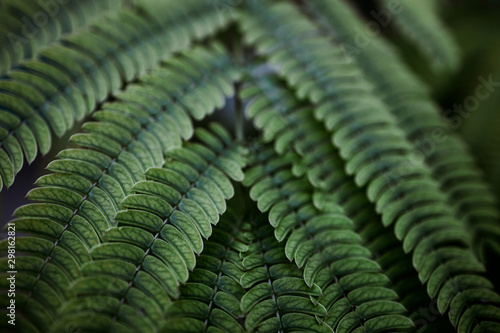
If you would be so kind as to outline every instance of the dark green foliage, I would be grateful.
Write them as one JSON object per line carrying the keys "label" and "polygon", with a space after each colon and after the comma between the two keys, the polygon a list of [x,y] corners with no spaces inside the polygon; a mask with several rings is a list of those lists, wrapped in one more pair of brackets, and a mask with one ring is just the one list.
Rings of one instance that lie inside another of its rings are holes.
{"label": "dark green foliage", "polygon": [[[500,299],[486,273],[486,259],[499,253],[500,228],[495,199],[462,140],[445,124],[427,86],[410,71],[385,37],[373,35],[368,44],[359,49],[356,32],[367,24],[346,0],[294,1],[227,1],[171,0],[75,1],[58,7],[58,11],[27,44],[10,44],[9,35],[23,33],[23,17],[39,15],[44,3],[6,0],[0,3],[0,43],[0,190],[11,186],[24,163],[50,151],[53,139],[79,127],[26,197],[32,202],[17,209],[10,225],[16,227],[15,266],[7,255],[0,260],[0,289],[9,290],[8,271],[16,269],[16,329],[21,332],[329,332],[348,333],[405,332],[497,332],[500,327]],[[405,3],[394,19],[394,28],[418,47],[436,69],[452,70],[460,64],[458,49],[437,14],[435,4]],[[218,121],[234,111],[236,140]],[[258,132],[257,138],[245,137],[241,131],[245,117]],[[11,238],[0,242],[2,252],[11,254]],[[11,296],[0,296],[3,319]],[[1,329],[13,329],[12,323],[1,321]],[[421,315],[430,308],[434,319]]]}
{"label": "dark green foliage", "polygon": [[302,272],[289,262],[285,254],[285,244],[279,241],[273,236],[272,227],[262,219],[258,219],[251,224],[253,231],[253,243],[243,258],[242,263],[246,271],[241,278],[241,284],[248,290],[241,300],[241,308],[246,315],[245,327],[248,331],[263,332],[301,331],[318,332],[333,332],[332,328],[321,320],[327,313],[327,309],[315,299],[321,296],[322,292],[317,284],[307,285],[302,277]]}
{"label": "dark green foliage", "polygon": [[379,327],[387,327],[394,331],[412,328],[412,321],[399,315],[407,310],[397,302],[398,295],[387,287],[389,279],[381,273],[380,266],[371,259],[371,252],[363,246],[360,236],[355,233],[353,223],[345,214],[342,208],[334,203],[328,196],[319,199],[312,197],[313,189],[307,181],[294,177],[290,172],[295,155],[286,155],[273,160],[273,152],[268,150],[257,156],[257,164],[250,169],[244,183],[252,186],[251,195],[257,202],[261,211],[269,210],[269,223],[276,228],[274,234],[278,241],[283,241],[286,257],[304,269],[303,280],[309,287],[318,286],[324,291],[317,301],[325,307],[325,314],[315,314],[324,318],[325,322],[337,332],[349,332],[353,331],[370,332]]}
{"label": "dark green foliage", "polygon": [[[116,225],[118,221],[115,215],[120,209],[122,200],[133,191],[132,186],[140,189],[142,180],[154,173],[153,167],[161,167],[164,162],[163,153],[181,147],[181,139],[188,139],[194,134],[190,113],[199,118],[211,113],[224,99],[224,93],[231,93],[231,75],[234,79],[229,58],[224,57],[224,51],[219,48],[212,50],[196,48],[142,78],[140,83],[129,85],[125,91],[117,95],[116,100],[105,104],[94,115],[95,121],[85,123],[83,127],[87,133],[76,134],[70,140],[85,149],[80,148],[63,150],[48,167],[53,173],[39,179],[36,184],[41,186],[29,192],[28,198],[40,202],[20,207],[15,214],[19,219],[14,220],[18,231],[33,234],[31,240],[37,239],[40,247],[22,247],[24,240],[18,237],[17,252],[30,254],[17,260],[32,267],[32,281],[19,289],[18,300],[23,301],[22,289],[26,289],[28,302],[43,312],[54,310],[49,307],[42,308],[33,298],[33,290],[40,285],[46,286],[51,292],[38,301],[44,302],[47,297],[53,302],[59,299],[64,300],[67,296],[59,284],[70,285],[71,281],[80,276],[82,265],[91,259],[89,252],[103,241],[105,230]],[[205,94],[208,88],[211,94],[213,103],[198,104],[196,109],[189,104],[191,100],[196,100],[200,94]],[[206,73],[223,71],[225,75],[215,82]],[[185,66],[194,66],[200,69],[189,76],[185,71]],[[53,265],[54,273],[46,277],[45,268]],[[231,194],[229,183],[224,182],[226,197]],[[62,279],[54,280],[55,273],[60,275]],[[38,258],[45,255],[49,257],[44,261]],[[193,61],[193,56],[198,56],[197,60]],[[59,260],[58,253],[63,257]]]}
{"label": "dark green foliage", "polygon": [[0,52],[2,60],[0,67],[0,74],[4,74],[8,69],[15,66],[22,60],[35,56],[40,48],[60,38],[64,34],[73,32],[90,24],[104,15],[109,15],[127,5],[125,0],[93,0],[75,1],[33,2],[29,3],[25,1],[6,0],[0,3],[2,26],[0,32]]}
{"label": "dark green foliage", "polygon": [[[458,48],[448,30],[443,24],[438,16],[438,10],[441,5],[438,0],[434,2],[412,1],[400,1],[396,7],[390,0],[381,0],[381,5],[391,9],[391,16],[394,15],[393,22],[399,32],[417,46],[419,50],[428,59],[430,66],[439,71],[450,70],[454,70],[458,67],[460,60]],[[331,1],[331,4],[337,5],[337,8],[343,4],[338,1]]]}
{"label": "dark green foliage", "polygon": [[[500,235],[498,220],[500,216],[496,207],[496,199],[484,183],[482,172],[478,170],[466,147],[439,117],[440,112],[434,101],[429,97],[428,88],[409,72],[396,53],[386,46],[384,40],[376,37],[360,52],[350,53],[359,64],[368,79],[374,86],[375,92],[380,95],[384,103],[395,118],[399,127],[404,131],[406,137],[413,145],[413,151],[404,168],[416,168],[423,158],[429,167],[433,178],[439,183],[441,189],[446,193],[449,205],[454,209],[456,215],[465,221],[475,240],[475,250],[480,257],[484,256],[485,245],[498,243]],[[322,19],[324,31],[342,35],[340,43],[353,43],[355,36],[353,32],[362,28],[363,22],[341,1],[320,1],[307,3],[315,16]],[[446,42],[437,42],[428,48],[436,47],[435,53],[450,52]],[[400,14],[413,15],[418,21],[418,12],[402,8]],[[414,2],[402,2],[403,6],[432,6],[432,4],[422,4]],[[405,175],[396,175],[394,181],[399,182]],[[452,61],[444,61],[443,64],[453,66]],[[447,39],[437,34],[432,34],[441,39]],[[433,31],[443,31],[434,27]],[[408,28],[415,32],[419,29]],[[432,21],[432,15],[426,16]],[[392,72],[396,75],[386,75]]]}
{"label": "dark green foliage", "polygon": [[[464,311],[468,303],[483,303],[483,293],[493,293],[487,300],[497,305],[500,297],[490,290],[491,286],[465,280],[457,286],[455,278],[464,279],[472,273],[477,275],[477,281],[481,281],[481,274],[486,270],[470,250],[471,238],[465,227],[453,216],[453,212],[447,207],[445,194],[431,177],[426,165],[420,165],[409,168],[403,167],[411,157],[411,146],[385,105],[376,96],[370,83],[364,79],[359,67],[342,53],[332,54],[329,40],[321,36],[317,28],[300,14],[295,7],[284,3],[264,7],[258,4],[250,6],[254,15],[245,14],[242,25],[248,42],[254,43],[261,53],[268,55],[279,71],[298,92],[318,106],[314,111],[315,117],[321,120],[332,134],[331,141],[339,150],[340,155],[346,162],[345,168],[348,174],[353,174],[356,185],[366,187],[367,196],[375,205],[376,211],[381,214],[384,227],[395,223],[395,234],[402,241],[404,250],[413,252],[412,260],[422,282],[427,284],[427,292],[431,298],[437,297],[439,310],[443,313],[448,310],[454,299],[458,308],[452,307],[449,313],[453,324],[458,326],[460,318],[468,322],[468,313]],[[494,320],[500,313],[484,305],[484,317]],[[463,289],[474,289],[466,300],[461,297]],[[277,27],[290,27],[286,37]],[[370,116],[363,117],[354,116],[370,109]],[[314,80],[318,72],[325,73],[320,80]],[[313,55],[318,60],[313,63],[308,62]],[[389,177],[398,177],[395,182]],[[307,34],[309,38],[301,40]],[[267,33],[274,30],[274,35]]]}
{"label": "dark green foliage", "polygon": [[[259,127],[260,119],[272,119],[267,121],[262,129],[265,137],[269,136],[275,143],[275,151],[282,155],[290,148],[302,157],[293,161],[292,172],[297,176],[306,176],[310,184],[316,188],[312,198],[319,207],[325,206],[324,199],[328,198],[331,203],[335,203],[343,208],[346,214],[353,222],[355,228],[363,238],[366,245],[377,257],[378,263],[385,269],[390,279],[399,282],[394,287],[400,294],[403,303],[412,310],[417,298],[420,302],[428,300],[422,290],[413,287],[418,283],[412,273],[411,261],[404,253],[400,246],[398,241],[390,230],[383,228],[371,205],[361,190],[355,186],[351,177],[347,176],[342,169],[342,162],[337,151],[328,141],[328,133],[322,124],[312,116],[307,105],[294,100],[293,96],[273,77],[264,78],[256,80],[242,91],[243,96],[249,98],[255,96],[251,101],[248,108],[248,116],[254,120],[255,125]],[[406,280],[407,275],[411,276],[412,281]],[[315,133],[314,138],[306,133]],[[288,120],[284,119],[285,114],[289,116]]]}
{"label": "dark green foliage", "polygon": [[166,314],[167,319],[161,330],[165,332],[200,332],[206,330],[206,332],[244,332],[237,320],[243,315],[240,303],[245,291],[240,282],[244,271],[240,254],[248,251],[248,245],[252,240],[249,224],[244,221],[246,214],[243,207],[239,207],[236,213],[228,211],[214,229],[211,237],[205,244],[204,250],[197,259],[197,263],[191,274],[189,279],[180,289],[180,295],[177,301],[173,302]]}
{"label": "dark green foliage", "polygon": [[[204,247],[203,239],[208,239],[212,234],[212,227],[220,220],[213,190],[225,194],[221,202],[232,197],[233,189],[226,175],[230,175],[235,180],[240,180],[243,175],[240,168],[246,164],[240,150],[230,142],[222,143],[227,134],[221,128],[215,128],[225,136],[219,137],[204,130],[197,136],[204,144],[186,144],[181,148],[174,148],[165,153],[165,163],[162,168],[151,167],[144,174],[146,179],[136,182],[129,195],[122,200],[121,205],[124,209],[115,214],[116,227],[108,229],[104,236],[105,242],[90,248],[90,254],[93,260],[82,265],[82,276],[73,282],[71,291],[76,297],[59,310],[59,318],[55,324],[56,330],[75,324],[87,330],[121,330],[151,332],[156,331],[172,298],[179,298],[179,283],[185,283],[196,264],[195,254],[200,254]],[[105,297],[106,307],[95,303],[95,295],[103,290],[109,291]],[[90,322],[86,321],[89,315],[95,315],[97,320]],[[152,311],[145,316],[138,314],[142,311]],[[75,308],[79,309],[78,313],[73,312]]]}
{"label": "dark green foliage", "polygon": [[[88,29],[63,38],[59,43],[52,44],[39,52],[36,58],[23,62],[8,73],[0,82],[0,102],[3,108],[0,132],[0,152],[2,164],[0,164],[0,189],[4,182],[8,187],[13,183],[14,175],[21,169],[23,160],[22,151],[30,164],[36,156],[39,149],[42,154],[47,153],[51,145],[51,131],[60,136],[70,129],[74,123],[94,111],[97,104],[102,103],[109,95],[118,93],[123,85],[145,74],[147,70],[158,66],[159,62],[168,58],[172,53],[187,49],[192,39],[201,39],[223,25],[228,19],[219,16],[213,7],[208,4],[200,8],[198,1],[188,0],[174,6],[151,4],[152,8],[139,6],[122,11],[111,17],[95,23]],[[177,24],[176,18],[181,15],[191,15],[194,19]],[[196,19],[198,12],[204,12],[203,18]],[[4,163],[10,159],[12,166]]]}

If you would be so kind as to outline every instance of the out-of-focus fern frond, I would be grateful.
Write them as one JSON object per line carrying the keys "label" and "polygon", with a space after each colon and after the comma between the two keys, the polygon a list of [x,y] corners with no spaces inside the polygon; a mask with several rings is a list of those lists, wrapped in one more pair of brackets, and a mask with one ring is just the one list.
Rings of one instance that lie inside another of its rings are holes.
{"label": "out-of-focus fern frond", "polygon": [[[365,47],[356,52],[350,52],[362,68],[363,72],[373,85],[377,94],[381,96],[390,111],[396,118],[398,126],[404,130],[407,139],[413,143],[414,148],[412,164],[418,164],[421,159],[425,159],[426,164],[431,168],[433,178],[439,183],[442,190],[447,194],[449,204],[454,207],[456,216],[466,222],[468,229],[472,231],[477,255],[484,256],[484,244],[494,244],[500,242],[500,215],[496,207],[496,200],[484,180],[484,176],[471,157],[466,146],[450,128],[450,123],[442,121],[440,108],[431,99],[425,87],[409,70],[385,40],[375,36]],[[362,21],[343,1],[321,1],[307,2],[308,8],[319,18],[325,31],[341,37],[339,41],[343,46],[355,44],[356,32],[364,26]],[[417,2],[425,7],[428,3]]]}
{"label": "out-of-focus fern frond", "polygon": [[103,16],[112,14],[127,5],[125,0],[96,0],[74,1],[27,1],[5,0],[0,3],[0,21],[2,25],[0,29],[0,76],[8,70],[18,64],[21,60],[35,57],[38,51],[48,44],[59,39],[62,35],[74,32],[87,26]]}
{"label": "out-of-focus fern frond", "polygon": [[429,62],[436,70],[444,70],[448,71],[457,69],[460,63],[460,53],[453,37],[439,16],[438,9],[435,1],[399,1],[396,10],[392,0],[380,0],[380,7],[390,13],[391,18],[391,22],[403,36],[411,40],[418,47]]}
{"label": "out-of-focus fern frond", "polygon": [[[70,129],[75,123],[91,113],[99,103],[104,102],[110,94],[115,94],[121,89],[123,84],[140,77],[176,52],[187,49],[193,39],[201,39],[228,23],[229,16],[219,16],[215,8],[208,3],[202,6],[195,0],[157,4],[153,7],[137,7],[122,11],[106,20],[101,20],[87,29],[65,37],[58,43],[41,50],[36,58],[21,63],[0,80],[0,190],[5,185],[10,186],[23,164],[23,153],[29,163],[33,161],[39,151],[43,154],[47,153],[51,146],[51,131],[59,137]],[[184,15],[190,18],[178,24],[178,18]]]}

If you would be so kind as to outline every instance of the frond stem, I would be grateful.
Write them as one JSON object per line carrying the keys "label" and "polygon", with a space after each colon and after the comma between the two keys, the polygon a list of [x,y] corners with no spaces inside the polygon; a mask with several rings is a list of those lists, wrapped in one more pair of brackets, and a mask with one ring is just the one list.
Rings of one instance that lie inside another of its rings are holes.
{"label": "frond stem", "polygon": [[[235,92],[234,99],[235,123],[235,136],[238,142],[243,142],[244,138],[244,127],[245,119],[243,111],[243,104],[241,98],[239,97],[239,93],[241,89],[241,82],[240,80],[234,83]],[[241,42],[241,36],[236,30],[233,34],[233,51],[237,66],[241,68],[244,63],[244,55],[243,48]]]}

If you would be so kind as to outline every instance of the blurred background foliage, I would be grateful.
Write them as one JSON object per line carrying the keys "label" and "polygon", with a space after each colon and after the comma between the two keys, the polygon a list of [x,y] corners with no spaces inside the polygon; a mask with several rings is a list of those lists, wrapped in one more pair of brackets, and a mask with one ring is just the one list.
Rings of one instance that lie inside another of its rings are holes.
{"label": "blurred background foliage", "polygon": [[[481,84],[479,77],[486,79],[491,75],[493,82],[500,82],[500,0],[417,0],[436,2],[438,11],[454,38],[460,50],[460,64],[457,70],[449,71],[436,69],[418,49],[390,25],[382,28],[382,33],[394,43],[408,64],[421,79],[428,84],[436,100],[442,107],[443,113],[454,108],[455,104],[462,104],[467,97],[475,95],[476,88]],[[462,122],[455,130],[464,138],[478,164],[484,171],[487,179],[499,199],[500,195],[500,84],[487,99],[480,101],[476,110],[467,117],[461,117]],[[66,147],[68,138],[79,129],[81,122],[74,126],[72,132],[57,140],[53,140],[54,144],[50,152],[42,158],[37,158],[32,165],[25,165],[13,186],[0,192],[0,219],[4,225],[10,220],[14,209],[28,202],[24,197],[38,177],[46,173],[45,168],[58,152]],[[380,10],[380,3],[375,0],[358,0],[353,2],[366,17],[367,21],[374,20],[372,12]],[[232,119],[228,119],[228,113],[222,112],[217,115],[224,123],[230,123]]]}
{"label": "blurred background foliage", "polygon": [[[397,45],[408,64],[421,79],[428,84],[436,100],[442,107],[443,114],[450,110],[454,110],[456,105],[461,105],[470,96],[475,96],[477,87],[482,84],[478,77],[488,80],[489,76],[498,85],[487,99],[480,101],[477,108],[467,118],[461,117],[462,122],[455,130],[459,133],[469,146],[471,152],[478,164],[484,171],[487,179],[499,199],[500,195],[500,0],[440,0],[438,9],[443,20],[450,30],[459,48],[461,61],[457,71],[445,72],[433,69],[419,51],[410,43],[390,28],[385,30],[384,34]],[[369,9],[365,7],[364,12],[369,14]],[[453,111],[448,115],[453,116]]]}

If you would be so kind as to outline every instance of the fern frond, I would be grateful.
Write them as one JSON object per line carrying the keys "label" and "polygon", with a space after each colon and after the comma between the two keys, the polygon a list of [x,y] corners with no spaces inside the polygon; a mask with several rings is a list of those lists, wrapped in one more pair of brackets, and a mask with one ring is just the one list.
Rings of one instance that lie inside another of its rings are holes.
{"label": "fern frond", "polygon": [[[456,70],[460,63],[460,53],[452,35],[440,18],[435,3],[431,2],[415,1],[400,1],[397,12],[390,12],[390,23],[394,25],[402,36],[406,37],[416,45],[427,59],[435,70]],[[388,0],[380,0],[381,8],[386,10],[389,8],[393,8],[393,4]]]}
{"label": "fern frond", "polygon": [[[381,97],[391,113],[395,116],[399,127],[404,130],[407,139],[413,143],[415,163],[422,157],[430,168],[434,179],[439,182],[441,188],[447,195],[450,206],[454,207],[456,216],[466,222],[468,229],[473,232],[475,250],[480,257],[484,256],[484,246],[500,242],[500,227],[498,223],[500,215],[496,206],[496,199],[484,181],[484,177],[471,157],[466,146],[458,136],[449,129],[450,124],[443,121],[440,116],[441,111],[432,100],[426,88],[409,70],[398,56],[384,40],[375,36],[362,52],[350,52],[363,69],[363,72],[374,86],[376,93]],[[363,27],[363,21],[342,1],[321,1],[308,2],[307,6],[315,17],[319,17],[325,31],[342,37],[341,43],[353,44],[356,37],[354,32]],[[417,6],[431,5],[418,3]]]}
{"label": "fern frond", "polygon": [[[55,323],[55,330],[62,330],[69,323],[76,323],[84,329],[120,329],[131,331],[153,332],[157,330],[161,318],[170,304],[170,298],[179,296],[179,284],[187,281],[190,270],[194,269],[196,261],[195,254],[200,254],[204,247],[202,238],[208,239],[212,233],[212,226],[218,223],[217,205],[212,199],[214,191],[221,193],[232,193],[233,189],[228,177],[240,181],[243,176],[241,168],[244,164],[244,149],[233,144],[220,144],[227,135],[218,125],[212,125],[218,133],[222,132],[224,136],[220,137],[205,131],[198,135],[199,143],[186,143],[183,148],[175,148],[166,152],[166,161],[163,168],[150,168],[145,172],[146,180],[137,182],[132,189],[135,193],[124,198],[121,204],[125,209],[116,214],[117,227],[109,229],[105,235],[106,243],[95,246],[91,249],[92,260],[82,265],[83,277],[76,279],[68,289],[77,296],[63,304],[58,314],[63,318]],[[109,290],[109,284],[116,287],[106,299],[110,307],[102,309],[96,299],[101,290]],[[151,298],[155,305],[150,308],[159,310],[152,316],[144,317],[142,301],[146,298]],[[128,268],[122,274],[117,274],[107,265],[123,266]],[[85,317],[97,311],[99,320],[89,323]]]}
{"label": "fern frond", "polygon": [[[428,64],[448,75],[459,65],[461,55],[439,17],[435,3],[373,2],[342,0],[289,1],[283,0],[100,0],[0,0],[0,189],[10,193],[16,175],[41,154],[50,152],[53,139],[73,130],[69,145],[48,163],[48,172],[26,196],[30,203],[17,208],[0,244],[0,289],[8,292],[0,295],[1,330],[27,332],[184,332],[188,333],[259,332],[322,332],[351,333],[402,332],[433,333],[485,333],[500,331],[500,297],[485,268],[500,248],[500,216],[496,201],[463,140],[454,132],[457,118],[445,118],[432,95],[431,87],[420,80],[397,53],[397,39],[403,35]],[[372,19],[385,26],[390,23],[401,36],[386,38],[379,35]],[[49,19],[29,34],[29,19]],[[356,4],[373,18],[358,16]],[[492,143],[480,149],[493,150]],[[233,127],[236,139],[228,132]]]}
{"label": "fern frond", "polygon": [[[105,101],[109,94],[117,93],[125,83],[145,74],[146,70],[156,67],[161,60],[168,59],[173,52],[187,49],[193,39],[203,37],[229,22],[227,16],[221,19],[214,8],[208,3],[201,7],[197,0],[188,0],[149,7],[125,10],[107,20],[98,22],[90,28],[64,38],[60,43],[52,45],[40,51],[36,59],[23,62],[0,81],[0,105],[3,117],[0,121],[0,177],[0,187],[11,185],[23,162],[20,146],[30,164],[36,156],[38,149],[45,155],[51,147],[51,131],[60,136],[72,127],[74,123],[91,113],[99,103]],[[177,18],[187,14],[190,18],[177,25]],[[201,12],[205,13],[203,17],[196,17]],[[154,14],[147,10],[155,10]]]}
{"label": "fern frond", "polygon": [[[315,283],[321,288],[323,297],[318,300],[329,311],[324,319],[333,330],[341,332],[349,332],[357,330],[370,331],[376,327],[380,329],[405,330],[413,326],[412,321],[402,315],[407,310],[397,301],[398,295],[388,287],[389,279],[381,273],[380,267],[372,260],[370,251],[363,246],[360,238],[354,230],[353,224],[340,207],[328,199],[321,204],[323,209],[318,208],[311,195],[314,190],[306,180],[296,178],[289,173],[293,163],[284,162],[295,159],[296,155],[277,156],[265,150],[256,164],[248,171],[249,177],[245,179],[244,184],[252,187],[251,194],[257,202],[261,211],[269,211],[269,221],[275,228],[275,236],[278,241],[286,240],[285,251],[286,258],[295,261],[298,267],[304,267],[303,277],[306,284],[311,288]],[[384,310],[371,311],[367,309],[376,304],[381,305]],[[360,281],[355,285],[350,285],[348,281]],[[371,295],[365,298],[361,296],[364,292]]]}
{"label": "fern frond", "polygon": [[243,315],[239,305],[245,291],[240,284],[240,279],[244,271],[241,261],[240,254],[246,252],[251,239],[248,223],[244,223],[245,216],[242,207],[237,207],[238,211],[228,211],[221,218],[220,222],[214,227],[212,236],[205,242],[203,251],[197,259],[197,264],[186,284],[181,285],[179,299],[173,302],[166,314],[166,319],[161,332],[190,332],[194,333],[201,332],[245,332],[238,320]]}
{"label": "fern frond", "polygon": [[112,1],[107,0],[103,1],[92,0],[80,2],[73,1],[60,4],[58,1],[29,2],[23,1],[7,0],[0,3],[0,20],[2,24],[0,31],[0,76],[24,59],[35,57],[38,51],[46,45],[59,39],[64,34],[70,33],[87,26],[109,12],[117,11],[127,5],[124,0]]}
{"label": "fern frond", "polygon": [[[144,170],[153,167],[161,167],[164,162],[162,153],[181,146],[181,138],[189,139],[193,132],[190,115],[200,118],[214,111],[220,100],[224,100],[224,92],[237,75],[227,54],[220,46],[215,45],[212,49],[196,48],[143,78],[139,83],[128,86],[126,90],[118,95],[116,101],[105,104],[94,116],[96,121],[87,123],[83,126],[87,133],[77,134],[70,139],[83,148],[63,150],[48,167],[53,173],[40,178],[37,182],[40,187],[28,192],[28,198],[39,202],[20,207],[15,213],[18,218],[13,221],[20,232],[26,232],[34,236],[26,238],[18,238],[18,251],[27,254],[17,261],[32,267],[25,277],[31,281],[19,289],[20,304],[29,301],[25,306],[38,309],[41,318],[51,318],[40,305],[47,301],[44,294],[36,294],[40,284],[58,295],[50,295],[52,306],[44,308],[54,311],[67,296],[64,287],[81,275],[80,266],[91,259],[89,251],[103,241],[104,231],[116,225],[115,214],[120,208],[120,201],[131,192],[132,184],[144,179]],[[205,99],[203,104],[192,105],[191,101],[203,95],[208,88],[212,95],[211,99]],[[51,276],[45,276],[45,269],[50,266],[64,278],[58,282]],[[214,80],[212,73],[226,72],[227,77]],[[194,74],[183,72],[182,67],[190,67],[198,69]],[[196,55],[200,58],[196,62],[191,58]],[[4,241],[2,248],[8,246]]]}
{"label": "fern frond", "polygon": [[242,261],[245,271],[241,278],[241,284],[248,290],[241,300],[242,311],[246,314],[245,327],[249,332],[293,332],[297,331],[320,332],[334,332],[329,326],[316,320],[315,316],[324,317],[327,312],[324,306],[309,299],[321,296],[321,289],[315,284],[308,286],[302,278],[302,272],[289,262],[285,255],[284,244],[277,241],[273,234],[273,229],[267,222],[265,218],[253,218],[252,227],[254,240],[245,254]]}
{"label": "fern frond", "polygon": [[[470,251],[471,237],[447,206],[447,198],[438,185],[430,176],[430,171],[424,165],[404,170],[405,163],[411,158],[411,147],[402,130],[397,127],[394,119],[385,106],[373,93],[373,86],[365,80],[359,67],[339,49],[332,50],[332,45],[327,38],[322,37],[319,30],[290,4],[280,2],[267,6],[257,3],[248,4],[252,15],[244,14],[239,17],[248,42],[256,45],[259,52],[266,55],[299,94],[318,104],[315,115],[324,122],[333,134],[332,139],[346,163],[346,173],[354,175],[357,186],[367,186],[368,198],[375,203],[377,212],[382,214],[382,222],[387,226],[396,221],[395,235],[405,242],[407,251],[412,251],[414,265],[419,272],[421,281],[426,283],[428,293],[431,298],[437,297],[439,309],[442,313],[448,310],[453,299],[461,300],[460,304],[470,308],[483,306],[488,310],[474,320],[479,329],[481,323],[495,322],[499,311],[497,298],[493,298],[485,305],[482,300],[481,292],[496,294],[488,288],[482,287],[465,301],[459,297],[463,290],[476,289],[476,283],[453,286],[453,278],[472,274],[480,278],[485,269]],[[450,314],[456,314],[456,307],[448,312],[453,325],[459,326],[460,319],[466,312],[462,311],[455,317]],[[390,175],[404,178],[403,182],[387,182]],[[436,251],[440,248],[447,248],[450,244],[454,251]],[[468,316],[476,312],[468,312]]]}
{"label": "fern frond", "polygon": [[296,101],[292,93],[287,90],[272,76],[263,76],[256,78],[251,78],[240,94],[248,100],[248,115],[262,131],[265,139],[274,142],[274,149],[279,154],[285,154],[292,149],[301,156],[292,167],[293,174],[299,177],[305,175],[315,191],[313,197],[315,204],[320,207],[324,205],[326,197],[343,208],[346,214],[353,222],[356,230],[363,238],[363,244],[374,254],[377,261],[391,280],[395,282],[394,289],[402,298],[401,303],[411,311],[417,309],[419,305],[430,302],[414,273],[410,258],[405,254],[391,230],[385,229],[374,212],[374,208],[367,199],[363,190],[356,187],[351,177],[347,176],[344,171],[344,164],[337,151],[329,141],[329,134],[321,122],[315,119],[310,105]]}

